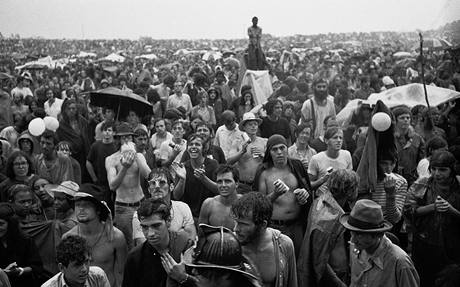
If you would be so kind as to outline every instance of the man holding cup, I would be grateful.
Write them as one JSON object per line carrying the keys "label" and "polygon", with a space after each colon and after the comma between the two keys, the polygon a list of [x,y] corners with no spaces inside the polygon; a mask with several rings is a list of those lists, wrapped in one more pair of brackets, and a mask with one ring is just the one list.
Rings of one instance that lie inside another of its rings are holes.
{"label": "man holding cup", "polygon": [[257,136],[258,127],[262,120],[258,118],[257,119],[253,113],[249,112],[243,115],[243,119],[239,124],[239,129],[247,133],[249,140],[244,143],[241,150],[227,159],[229,165],[235,164],[240,176],[238,188],[238,193],[246,193],[252,191],[252,187],[257,169],[262,162],[265,152],[267,140],[268,139]]}

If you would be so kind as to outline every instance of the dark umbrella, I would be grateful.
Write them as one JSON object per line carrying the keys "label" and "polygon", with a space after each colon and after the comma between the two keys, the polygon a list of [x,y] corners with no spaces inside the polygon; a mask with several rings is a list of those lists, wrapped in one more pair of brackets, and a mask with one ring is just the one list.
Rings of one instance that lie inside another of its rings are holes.
{"label": "dark umbrella", "polygon": [[110,108],[114,110],[118,118],[122,118],[126,116],[130,110],[135,111],[140,118],[146,115],[153,115],[153,108],[152,104],[142,97],[129,91],[120,90],[120,89],[112,87],[107,88],[91,92],[90,93],[90,99],[92,105],[101,107]]}

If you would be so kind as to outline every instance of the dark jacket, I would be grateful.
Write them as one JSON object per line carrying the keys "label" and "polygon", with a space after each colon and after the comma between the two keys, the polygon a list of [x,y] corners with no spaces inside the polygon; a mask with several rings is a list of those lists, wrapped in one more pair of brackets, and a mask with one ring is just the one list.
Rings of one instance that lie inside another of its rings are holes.
{"label": "dark jacket", "polygon": [[[124,275],[122,285],[124,287],[166,287],[179,286],[179,283],[168,277],[161,264],[161,257],[152,245],[146,241],[141,245],[133,249],[128,255],[124,271]],[[193,242],[185,232],[181,231],[179,232],[170,232],[169,254],[173,257],[176,262],[180,262],[182,254],[188,249],[193,246]]]}

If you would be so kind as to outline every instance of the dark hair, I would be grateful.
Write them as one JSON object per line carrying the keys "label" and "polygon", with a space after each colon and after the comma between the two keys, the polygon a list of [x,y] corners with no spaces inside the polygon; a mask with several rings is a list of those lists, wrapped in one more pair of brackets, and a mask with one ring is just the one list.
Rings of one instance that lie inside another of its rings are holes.
{"label": "dark hair", "polygon": [[451,169],[451,177],[455,177],[456,170],[455,169],[456,159],[454,155],[448,151],[440,151],[436,152],[431,156],[429,168],[436,167],[447,167]]}
{"label": "dark hair", "polygon": [[328,83],[327,79],[326,79],[322,77],[318,77],[314,79],[312,83],[312,87],[315,87],[317,84],[322,83],[326,83],[324,84],[328,85]]}
{"label": "dark hair", "polygon": [[86,259],[90,252],[89,247],[86,240],[82,237],[77,235],[69,235],[60,242],[56,248],[56,259],[57,263],[60,263],[66,267],[72,262],[76,262],[76,265],[80,265],[84,263]]}
{"label": "dark hair", "polygon": [[138,138],[136,137],[144,136],[148,137],[148,133],[142,128],[138,128],[134,131],[133,136],[133,138]]}
{"label": "dark hair", "polygon": [[157,118],[156,120],[155,118],[154,124],[154,128],[158,122],[163,121],[166,126],[166,123],[164,118],[163,118]]}
{"label": "dark hair", "polygon": [[174,180],[169,169],[164,167],[160,167],[152,169],[148,176],[148,181],[149,179],[150,181],[154,174],[155,175],[160,174],[158,175],[163,175],[167,178],[168,184],[172,184],[174,181]]}
{"label": "dark hair", "polygon": [[176,79],[175,77],[171,75],[167,75],[163,80],[163,83],[167,85],[173,85],[175,83]]}
{"label": "dark hair", "polygon": [[161,100],[161,98],[157,90],[149,88],[147,91],[147,99],[150,103],[154,104]]}
{"label": "dark hair", "polygon": [[282,106],[282,101],[279,99],[271,99],[273,100],[269,100],[264,106],[264,108],[269,116],[270,115],[273,113],[275,105],[276,106],[279,102]]}
{"label": "dark hair", "polygon": [[32,190],[32,189],[29,185],[21,184],[14,184],[7,189],[8,199],[9,201],[13,203],[15,199],[15,196],[20,192],[30,192],[34,198],[35,200],[35,194]]}
{"label": "dark hair", "polygon": [[426,156],[431,156],[434,150],[446,147],[447,148],[448,147],[448,143],[442,138],[438,136],[435,136],[431,138],[426,142],[426,151],[425,149]]}
{"label": "dark hair", "polygon": [[241,197],[232,205],[231,212],[235,218],[248,217],[252,214],[252,221],[257,225],[261,225],[265,221],[269,223],[272,216],[273,211],[273,207],[271,202],[266,196],[259,192],[249,192]]}
{"label": "dark hair", "polygon": [[28,237],[24,234],[19,225],[15,208],[13,204],[9,203],[0,203],[0,219],[4,220],[8,223],[7,230],[5,235],[8,247],[15,253],[24,248],[24,239]]}
{"label": "dark hair", "polygon": [[45,130],[41,136],[40,135],[40,140],[41,138],[48,139],[52,139],[55,146],[59,143],[59,139],[57,133],[50,130]]}
{"label": "dark hair", "polygon": [[14,174],[14,170],[13,168],[15,159],[21,156],[25,158],[28,164],[28,170],[27,175],[31,175],[35,172],[33,163],[29,156],[21,150],[16,150],[18,151],[15,151],[8,157],[6,165],[6,175],[9,179],[14,180],[16,175]]}
{"label": "dark hair", "polygon": [[199,127],[206,126],[204,127],[208,128],[211,133],[212,133],[213,130],[210,124],[204,121],[201,121],[203,122],[199,122],[196,126],[196,130]]}
{"label": "dark hair", "polygon": [[[73,104],[77,105],[77,103],[75,99],[71,99],[67,98],[67,100],[66,98],[62,104],[61,109],[61,113],[62,119],[63,121],[68,123],[70,119],[69,119],[67,115],[66,110],[71,104]],[[80,114],[80,112],[78,108],[77,109],[77,113],[76,117],[78,118]]]}
{"label": "dark hair", "polygon": [[335,119],[336,117],[333,115],[329,115],[325,117],[323,121],[323,125],[326,126],[327,126],[328,121],[331,119]]}
{"label": "dark hair", "polygon": [[226,278],[227,281],[230,282],[231,286],[246,287],[253,287],[255,286],[250,280],[240,273],[227,270],[223,269],[211,268],[207,268],[204,267],[200,268],[195,268],[196,273],[206,278],[213,280],[217,280],[220,278]]}
{"label": "dark hair", "polygon": [[223,164],[219,165],[216,171],[216,175],[218,175],[226,173],[232,173],[233,178],[235,182],[238,182],[239,180],[239,172],[234,166],[226,164]]}
{"label": "dark hair", "polygon": [[180,120],[176,120],[174,121],[173,122],[171,126],[171,128],[175,128],[173,127],[179,124],[180,124],[183,129],[185,128],[184,126],[184,122]]}
{"label": "dark hair", "polygon": [[113,128],[111,129],[115,131],[116,127],[115,125],[115,121],[104,121],[101,126],[101,131],[104,131],[108,129],[109,128]]}
{"label": "dark hair", "polygon": [[162,200],[160,199],[148,199],[144,201],[143,201],[140,206],[138,210],[139,219],[151,216],[155,214],[159,215],[161,219],[165,220],[166,222],[170,222],[171,220],[171,207]]}
{"label": "dark hair", "polygon": [[343,131],[338,127],[331,127],[327,129],[324,135],[324,139],[327,139],[325,140],[331,139],[334,135],[340,131]]}
{"label": "dark hair", "polygon": [[309,128],[311,132],[311,125],[307,123],[303,123],[301,124],[296,126],[296,127],[294,132],[296,137],[301,133],[304,129]]}

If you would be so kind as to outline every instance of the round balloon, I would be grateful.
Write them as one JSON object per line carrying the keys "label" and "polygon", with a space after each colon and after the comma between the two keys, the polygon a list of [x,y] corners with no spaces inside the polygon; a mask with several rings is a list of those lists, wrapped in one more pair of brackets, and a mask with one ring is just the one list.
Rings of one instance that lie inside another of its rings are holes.
{"label": "round balloon", "polygon": [[372,127],[376,130],[381,132],[385,131],[390,128],[391,124],[391,119],[389,115],[387,113],[383,112],[379,112],[375,114],[374,114],[372,118]]}
{"label": "round balloon", "polygon": [[49,116],[48,116],[43,119],[43,120],[45,124],[46,129],[50,130],[55,132],[58,128],[59,127],[59,123],[57,119],[53,117]]}
{"label": "round balloon", "polygon": [[34,136],[40,136],[45,130],[46,129],[44,120],[40,118],[35,118],[29,123],[28,128],[29,132]]}

